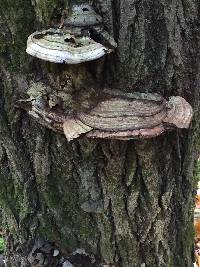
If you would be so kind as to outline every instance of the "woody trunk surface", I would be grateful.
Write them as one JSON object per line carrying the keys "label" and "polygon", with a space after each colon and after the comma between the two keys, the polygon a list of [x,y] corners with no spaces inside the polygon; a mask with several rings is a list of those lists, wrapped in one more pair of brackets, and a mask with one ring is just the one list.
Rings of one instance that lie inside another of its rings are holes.
{"label": "woody trunk surface", "polygon": [[[31,32],[52,26],[60,19],[63,6],[56,1],[0,0],[0,167],[0,202],[3,209],[3,222],[6,239],[6,259],[8,267],[22,267],[31,266],[30,255],[39,237],[52,242],[66,258],[79,248],[83,248],[94,262],[90,261],[87,266],[109,265],[127,267],[137,267],[144,263],[149,267],[166,266],[191,267],[193,260],[193,191],[195,183],[193,172],[198,149],[199,131],[199,90],[200,86],[199,67],[199,11],[197,1],[127,1],[93,1],[98,11],[103,17],[104,26],[119,44],[116,52],[97,62],[88,63],[77,68],[45,63],[25,55],[26,41]],[[78,91],[82,88],[82,96],[87,93],[88,84],[93,87],[105,84],[122,91],[135,92],[158,93],[166,98],[173,96],[181,96],[192,105],[194,112],[193,122],[190,129],[173,131],[152,139],[124,141],[114,140],[97,140],[81,139],[68,143],[64,137],[47,129],[31,119],[24,111],[16,109],[15,104],[17,99],[24,98],[32,80],[50,80],[54,86],[63,88],[66,76],[71,79],[73,90]],[[57,262],[53,258],[48,266],[56,266]]]}

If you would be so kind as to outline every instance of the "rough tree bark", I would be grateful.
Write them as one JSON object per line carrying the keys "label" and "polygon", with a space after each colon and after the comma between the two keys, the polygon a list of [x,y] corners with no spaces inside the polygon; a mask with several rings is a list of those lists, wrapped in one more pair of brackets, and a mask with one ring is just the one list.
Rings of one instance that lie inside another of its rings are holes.
{"label": "rough tree bark", "polygon": [[[193,256],[193,200],[195,183],[193,172],[198,149],[199,127],[199,90],[200,86],[199,49],[199,34],[200,18],[198,0],[97,0],[93,3],[103,17],[105,27],[114,37],[118,44],[116,52],[105,59],[72,68],[67,66],[45,63],[25,54],[27,36],[34,31],[48,27],[57,21],[64,6],[68,5],[68,1],[48,0],[0,0],[0,189],[0,202],[3,209],[3,223],[6,239],[6,253],[7,266],[18,267],[32,266],[27,259],[36,239],[40,237],[52,242],[67,256],[78,248],[82,248],[96,260],[91,267],[100,264],[111,264],[124,267],[137,267],[144,263],[149,267],[171,266],[175,267],[192,266]],[[63,136],[44,128],[28,117],[26,113],[15,108],[15,101],[26,96],[27,88],[32,80],[49,79],[54,85],[70,73],[75,90],[87,90],[89,84],[104,86],[125,91],[156,92],[167,97],[171,95],[182,95],[193,107],[195,112],[192,127],[188,130],[177,130],[149,140],[137,141],[107,141],[82,139],[68,143]],[[86,212],[81,208],[89,203],[94,203],[93,212]],[[50,262],[48,266],[57,266]],[[99,71],[103,67],[103,73]]]}

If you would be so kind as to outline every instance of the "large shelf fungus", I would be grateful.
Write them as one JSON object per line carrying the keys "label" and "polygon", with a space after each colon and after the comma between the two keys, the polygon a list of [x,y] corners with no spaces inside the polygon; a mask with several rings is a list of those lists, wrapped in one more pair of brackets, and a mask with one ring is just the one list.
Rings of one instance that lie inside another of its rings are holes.
{"label": "large shelf fungus", "polygon": [[[62,103],[63,97],[58,104],[52,108],[47,97],[41,101],[41,96],[37,96],[40,101],[32,100],[22,100],[18,101],[18,106],[27,110],[30,115],[35,118],[38,122],[51,129],[60,133],[64,133],[68,141],[84,136],[91,138],[100,138],[124,140],[155,137],[163,133],[167,130],[178,128],[188,128],[193,114],[192,106],[183,98],[179,96],[171,96],[167,102],[163,97],[156,94],[149,94],[137,93],[125,94],[121,92],[113,92],[110,90],[105,90],[79,102],[78,108],[73,108],[73,103],[68,110]],[[75,102],[79,101],[76,98]]]}
{"label": "large shelf fungus", "polygon": [[40,59],[56,63],[78,64],[79,63],[90,61],[97,59],[107,54],[112,52],[117,46],[113,38],[103,29],[101,16],[97,14],[91,6],[87,4],[83,4],[79,5],[73,5],[71,14],[64,18],[62,24],[62,28],[56,29],[50,29],[39,32],[36,32],[30,35],[27,42],[27,47],[26,52],[31,55]]}

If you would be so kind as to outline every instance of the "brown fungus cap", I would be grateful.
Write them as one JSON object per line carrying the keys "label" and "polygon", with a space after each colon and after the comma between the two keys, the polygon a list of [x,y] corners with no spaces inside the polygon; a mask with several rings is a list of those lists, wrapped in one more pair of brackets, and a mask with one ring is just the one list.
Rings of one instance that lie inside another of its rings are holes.
{"label": "brown fungus cap", "polygon": [[168,129],[183,128],[188,128],[192,118],[193,113],[192,108],[188,102],[183,98],[179,96],[173,96],[167,101],[161,96],[149,94],[144,94],[138,93],[134,94],[114,93],[112,91],[100,94],[97,98],[93,99],[94,98],[89,99],[87,109],[80,103],[80,111],[73,111],[68,114],[66,110],[58,109],[51,109],[47,104],[46,107],[35,105],[33,101],[31,106],[30,104],[27,110],[29,114],[46,127],[48,127],[56,131],[64,133],[68,141],[70,141],[84,135],[89,138],[101,138],[125,140],[143,138],[150,138],[155,137],[163,133]]}
{"label": "brown fungus cap", "polygon": [[190,104],[183,98],[179,96],[171,96],[168,103],[169,110],[168,108],[166,119],[165,117],[164,122],[174,125],[178,128],[189,128],[190,123],[193,115],[193,110]]}

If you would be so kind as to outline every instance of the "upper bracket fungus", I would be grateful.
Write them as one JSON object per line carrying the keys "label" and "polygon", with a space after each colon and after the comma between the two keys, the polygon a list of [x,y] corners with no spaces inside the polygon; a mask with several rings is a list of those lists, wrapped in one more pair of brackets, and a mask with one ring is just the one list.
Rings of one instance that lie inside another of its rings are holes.
{"label": "upper bracket fungus", "polygon": [[95,60],[103,56],[108,53],[111,53],[117,46],[113,38],[103,29],[101,16],[97,14],[91,6],[87,4],[81,4],[72,6],[71,14],[67,16],[64,20],[62,24],[62,29],[50,29],[39,32],[36,32],[30,35],[27,42],[27,47],[26,51],[27,53],[40,59],[56,63],[78,64],[78,63]]}
{"label": "upper bracket fungus", "polygon": [[71,15],[66,18],[63,23],[65,26],[78,27],[85,27],[99,25],[102,23],[102,17],[95,12],[91,5],[87,4],[83,4],[77,5],[76,4],[72,6]]}
{"label": "upper bracket fungus", "polygon": [[168,101],[158,94],[140,93],[125,94],[121,92],[117,93],[114,93],[110,90],[104,90],[104,91],[83,101],[79,105],[79,109],[73,109],[72,105],[69,110],[60,103],[58,106],[51,108],[46,98],[40,105],[36,100],[32,101],[22,100],[18,102],[18,106],[27,110],[29,114],[33,117],[40,123],[49,128],[61,133],[64,133],[68,141],[70,141],[84,135],[89,138],[101,138],[125,140],[143,138],[149,138],[157,136],[169,129],[180,128],[188,128],[193,114],[192,106],[183,98],[179,96],[172,96]]}

